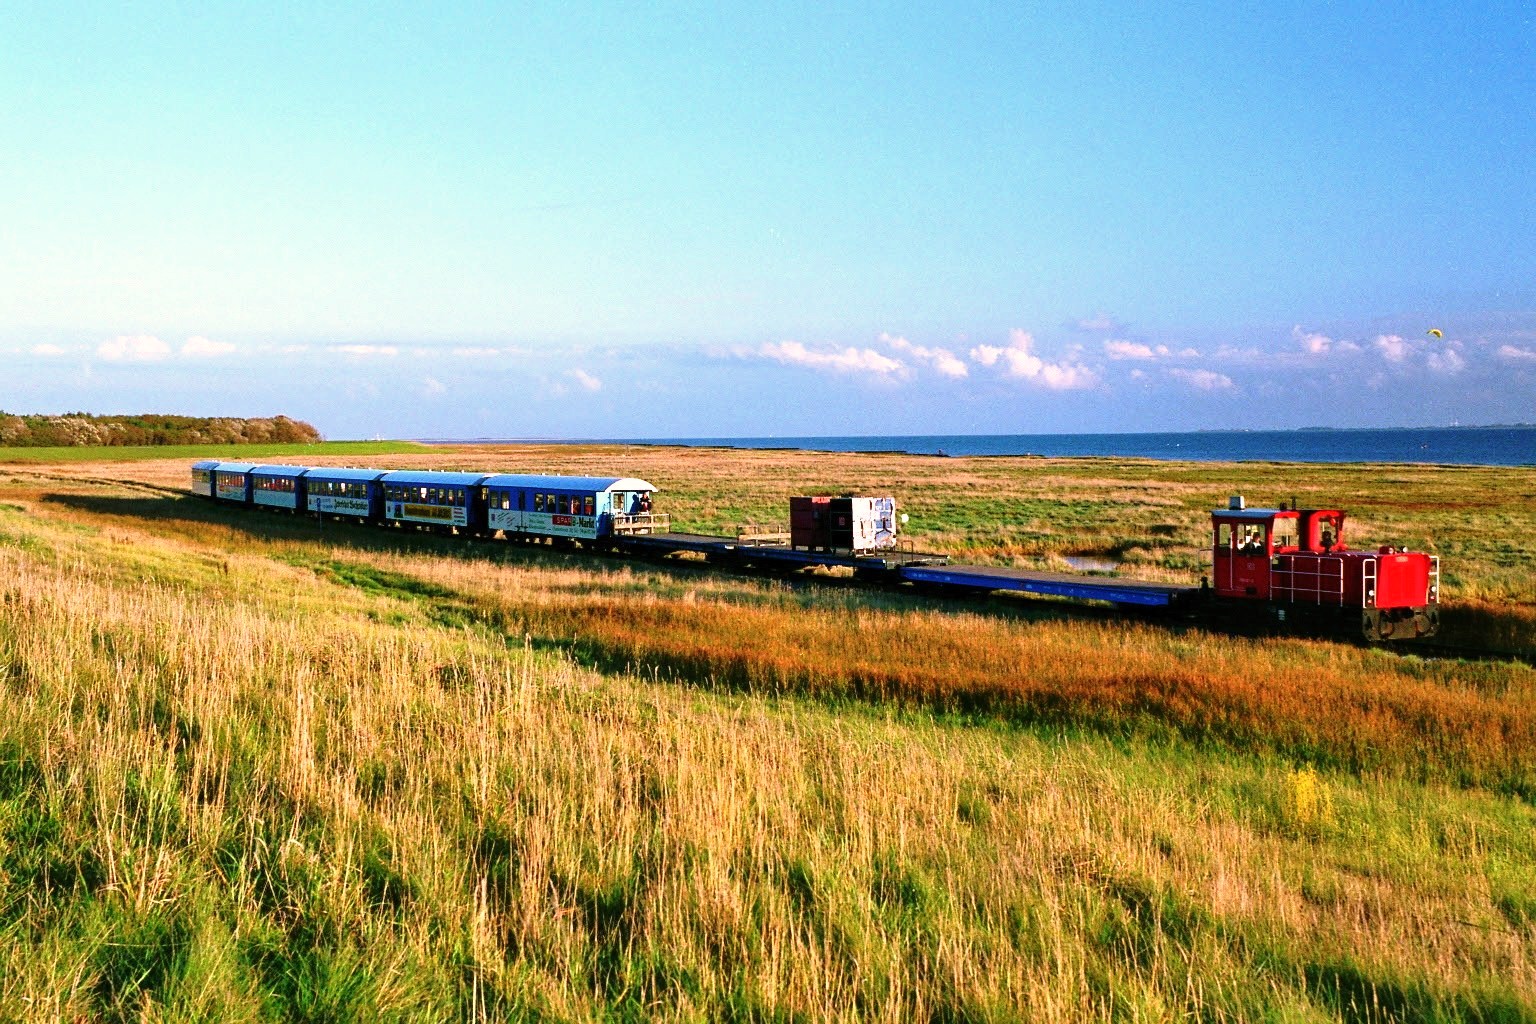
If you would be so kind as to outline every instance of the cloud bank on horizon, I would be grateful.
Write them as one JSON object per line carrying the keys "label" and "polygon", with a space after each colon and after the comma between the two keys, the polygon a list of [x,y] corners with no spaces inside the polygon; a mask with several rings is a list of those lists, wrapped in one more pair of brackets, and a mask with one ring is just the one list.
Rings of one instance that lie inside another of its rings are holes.
{"label": "cloud bank on horizon", "polygon": [[[850,345],[789,339],[732,347],[681,344],[553,347],[523,344],[234,342],[196,334],[179,341],[148,335],[118,335],[92,343],[43,343],[0,350],[13,369],[10,384],[41,410],[53,393],[57,409],[81,404],[61,396],[91,395],[103,411],[159,410],[246,415],[280,411],[312,421],[329,436],[515,436],[638,437],[851,433],[1067,433],[1123,430],[1125,410],[1136,410],[1144,429],[1179,429],[1397,425],[1536,421],[1536,314],[1465,332],[1328,331],[1299,324],[1250,341],[1193,344],[1142,335],[1123,323],[1092,319],[1065,326],[1049,346],[1021,327],[987,339],[960,337],[923,343],[889,330]],[[722,415],[721,394],[730,396],[729,415]]]}

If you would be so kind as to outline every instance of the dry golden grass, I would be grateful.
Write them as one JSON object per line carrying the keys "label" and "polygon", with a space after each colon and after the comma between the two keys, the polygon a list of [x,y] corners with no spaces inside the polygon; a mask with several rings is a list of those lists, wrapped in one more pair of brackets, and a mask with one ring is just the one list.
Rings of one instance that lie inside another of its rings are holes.
{"label": "dry golden grass", "polygon": [[[1523,1020],[1536,1013],[1536,815],[1522,798],[1416,779],[1414,769],[1335,771],[1226,738],[1194,742],[1070,713],[1040,725],[956,721],[882,701],[815,700],[677,686],[591,657],[598,640],[637,669],[662,667],[644,645],[726,644],[789,665],[782,691],[851,694],[847,680],[904,666],[1069,688],[1164,671],[1170,697],[1195,700],[1180,674],[1278,673],[1324,708],[1352,699],[1366,746],[1420,727],[1422,744],[1389,749],[1449,764],[1495,742],[1475,729],[1437,740],[1437,709],[1491,707],[1529,721],[1530,670],[1423,665],[1327,645],[1159,633],[1154,627],[944,611],[864,595],[509,551],[482,565],[442,542],[380,549],[374,539],[246,513],[213,513],[128,490],[0,481],[0,751],[0,1019],[1087,1020]],[[1327,723],[1288,697],[1273,720]]]}

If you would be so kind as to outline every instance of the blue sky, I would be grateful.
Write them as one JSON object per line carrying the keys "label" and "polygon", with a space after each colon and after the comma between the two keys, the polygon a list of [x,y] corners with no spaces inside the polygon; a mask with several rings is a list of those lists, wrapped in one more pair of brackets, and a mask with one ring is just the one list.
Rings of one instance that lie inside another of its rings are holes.
{"label": "blue sky", "polygon": [[0,18],[0,409],[299,415],[330,436],[579,436],[1078,431],[1536,421],[1536,15],[1525,5],[1299,5],[1278,13],[1177,5],[1175,10],[1016,4],[942,7],[786,5],[732,13],[710,5],[548,7],[376,5],[281,13],[263,5],[6,5]]}

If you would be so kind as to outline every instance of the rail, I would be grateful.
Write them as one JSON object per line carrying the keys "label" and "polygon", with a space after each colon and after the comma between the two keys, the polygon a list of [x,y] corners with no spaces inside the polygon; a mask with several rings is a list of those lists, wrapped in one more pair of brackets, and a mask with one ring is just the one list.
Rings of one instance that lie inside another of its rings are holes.
{"label": "rail", "polygon": [[614,514],[612,526],[614,534],[649,534],[670,532],[670,513],[634,513],[632,514]]}

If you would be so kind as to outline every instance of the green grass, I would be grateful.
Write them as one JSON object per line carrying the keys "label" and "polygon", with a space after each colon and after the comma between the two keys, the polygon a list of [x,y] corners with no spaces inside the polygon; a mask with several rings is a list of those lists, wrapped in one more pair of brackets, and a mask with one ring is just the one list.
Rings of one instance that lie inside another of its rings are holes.
{"label": "green grass", "polygon": [[[1008,605],[942,611],[921,600],[496,545],[474,545],[234,511],[96,482],[74,486],[18,473],[0,483],[0,967],[0,1020],[803,1021],[1525,1021],[1536,1019],[1536,819],[1530,798],[1412,768],[1451,757],[1463,736],[1428,719],[1405,722],[1397,770],[1335,767],[1301,749],[1201,740],[1155,727],[1154,709],[1126,707],[1132,728],[946,715],[920,704],[733,691],[706,672],[666,680],[645,663],[582,657],[568,609],[639,621],[654,639],[696,609],[814,615],[843,647],[823,668],[851,673],[878,631],[910,618],[934,629],[914,656],[932,657],[944,630],[985,646],[1003,638],[1063,666],[1152,652],[1136,672],[1208,657],[1213,679],[1264,678],[1315,704],[1315,681],[1385,680],[1378,692],[1343,693],[1386,716],[1401,691],[1484,696],[1527,718],[1533,677],[1521,666],[1422,661],[1324,644],[1102,628]],[[1042,502],[1034,514],[1069,537],[1077,513]]]}
{"label": "green grass", "polygon": [[302,456],[336,456],[420,454],[431,450],[429,446],[407,441],[328,441],[311,444],[190,445],[77,447],[0,448],[0,463],[32,463],[127,462],[170,459],[194,460],[216,458],[232,461],[249,461],[272,458],[292,458]]}

